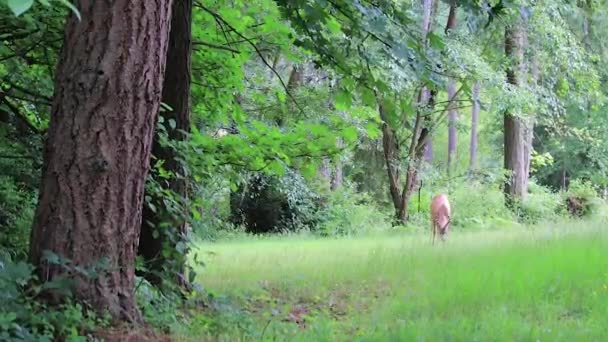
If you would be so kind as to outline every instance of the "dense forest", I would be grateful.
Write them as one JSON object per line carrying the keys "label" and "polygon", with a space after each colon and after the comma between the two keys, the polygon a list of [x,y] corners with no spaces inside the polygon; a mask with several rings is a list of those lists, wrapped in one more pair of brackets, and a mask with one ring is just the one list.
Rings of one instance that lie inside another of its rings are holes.
{"label": "dense forest", "polygon": [[[329,340],[601,340],[608,337],[608,237],[604,229],[608,213],[608,43],[601,37],[608,29],[608,7],[604,0],[289,0],[154,0],[138,1],[0,0],[0,341]],[[441,243],[430,244],[437,195],[450,200]]]}

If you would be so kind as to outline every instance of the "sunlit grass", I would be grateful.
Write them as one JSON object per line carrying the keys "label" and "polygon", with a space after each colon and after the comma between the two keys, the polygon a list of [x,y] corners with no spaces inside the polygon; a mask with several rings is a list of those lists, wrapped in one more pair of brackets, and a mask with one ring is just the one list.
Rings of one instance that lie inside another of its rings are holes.
{"label": "sunlit grass", "polygon": [[[280,303],[284,308],[276,308],[269,304],[261,304],[259,312],[250,313],[260,326],[253,325],[248,333],[252,339],[264,328],[264,338],[319,340],[350,340],[358,338],[365,340],[526,340],[601,340],[608,337],[608,238],[602,224],[562,224],[505,231],[453,233],[446,244],[431,246],[428,235],[395,234],[382,236],[345,239],[324,239],[292,237],[236,241],[213,244],[201,244],[197,252],[206,253],[206,266],[200,270],[199,280],[214,293],[251,298],[264,297],[267,303]],[[295,304],[309,309],[302,326],[281,320]],[[275,308],[272,315],[262,313]]]}

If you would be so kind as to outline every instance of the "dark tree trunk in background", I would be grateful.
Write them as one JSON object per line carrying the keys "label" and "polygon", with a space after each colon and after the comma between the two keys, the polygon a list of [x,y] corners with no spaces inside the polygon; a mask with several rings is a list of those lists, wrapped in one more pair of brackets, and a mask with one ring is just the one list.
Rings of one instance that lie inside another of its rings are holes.
{"label": "dark tree trunk in background", "polygon": [[478,140],[478,125],[480,109],[480,102],[479,98],[480,94],[480,83],[478,80],[473,86],[472,91],[473,105],[471,115],[471,128],[470,137],[469,158],[470,156],[469,164],[469,168],[470,172],[474,172],[477,168],[477,162]]}
{"label": "dark tree trunk in background", "polygon": [[[511,173],[505,182],[504,191],[507,202],[510,206],[515,201],[524,200],[527,192],[527,180],[528,176],[526,168],[526,153],[525,142],[527,133],[527,129],[525,121],[507,112],[504,115],[504,168]],[[514,86],[520,86],[523,80],[525,74],[524,55],[524,50],[525,32],[521,22],[519,22],[511,27],[507,27],[505,31],[505,54],[511,61],[511,65],[507,71],[507,81]]]}
{"label": "dark tree trunk in background", "polygon": [[[456,154],[457,142],[457,133],[456,128],[458,112],[455,108],[454,98],[456,94],[455,85],[455,80],[451,79],[450,78],[447,89],[449,105],[448,114],[448,153],[447,170],[449,174],[453,165]],[[449,36],[450,32],[455,29],[457,22],[457,12],[456,3],[451,3],[449,13],[445,29],[445,34]]]}
{"label": "dark tree trunk in background", "polygon": [[[190,84],[192,0],[175,0],[172,7],[172,16],[164,84],[162,94],[162,102],[173,109],[161,113],[165,120],[165,124],[170,139],[179,141],[188,138],[183,132],[190,132]],[[184,240],[187,234],[185,216],[179,217],[167,214],[164,209],[163,199],[150,192],[151,202],[157,210],[151,210],[150,206],[144,205],[139,247],[138,251],[145,261],[146,270],[143,274],[146,279],[155,285],[161,284],[162,275],[166,270],[175,278],[177,283],[183,286],[187,285],[183,272],[185,261],[185,255],[176,252],[177,243]],[[155,178],[163,188],[171,190],[183,198],[187,197],[187,185],[180,163],[176,158],[174,150],[160,145],[158,137],[154,138],[152,154],[156,159],[164,161],[162,168],[180,176],[168,179]],[[174,130],[168,123],[170,119],[176,121]],[[157,161],[152,158],[151,166]],[[163,247],[168,250],[163,254]],[[153,234],[156,229],[158,235]]]}
{"label": "dark tree trunk in background", "polygon": [[[433,26],[434,18],[437,12],[438,1],[432,0],[421,0],[423,13],[422,24],[421,31],[422,29],[422,39],[426,46],[427,37]],[[433,143],[431,138],[426,143],[424,150],[424,159],[427,163],[431,164],[434,158],[433,147]],[[429,102],[433,100],[431,97],[432,95],[428,88],[423,87],[421,91],[419,105],[423,106],[427,106]]]}
{"label": "dark tree trunk in background", "polygon": [[[140,229],[145,180],[148,170],[154,130],[155,117],[159,110],[168,41],[171,0],[149,0],[135,4],[131,1],[119,0],[110,2],[77,0],[75,4],[82,16],[82,22],[71,14],[66,23],[63,47],[55,77],[55,91],[47,140],[45,147],[41,190],[31,237],[30,260],[36,267],[37,275],[44,281],[54,280],[64,276],[75,280],[73,294],[77,299],[89,303],[98,313],[109,312],[115,320],[140,321],[134,295],[135,274],[134,269]],[[98,278],[86,277],[76,272],[70,272],[44,259],[46,249],[71,260],[73,266],[88,268],[102,261],[107,261],[107,268],[99,271]]]}

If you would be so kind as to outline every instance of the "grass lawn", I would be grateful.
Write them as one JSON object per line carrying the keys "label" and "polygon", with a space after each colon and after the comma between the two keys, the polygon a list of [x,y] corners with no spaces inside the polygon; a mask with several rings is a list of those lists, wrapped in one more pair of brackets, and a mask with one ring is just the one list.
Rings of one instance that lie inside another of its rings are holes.
{"label": "grass lawn", "polygon": [[200,270],[199,279],[215,297],[216,314],[201,317],[188,334],[207,335],[210,340],[401,341],[608,341],[608,233],[603,224],[563,224],[517,230],[465,233],[454,232],[446,244],[430,246],[429,236],[400,234],[356,238],[324,239],[300,237],[268,238],[201,244],[197,252],[205,254],[206,266]]}

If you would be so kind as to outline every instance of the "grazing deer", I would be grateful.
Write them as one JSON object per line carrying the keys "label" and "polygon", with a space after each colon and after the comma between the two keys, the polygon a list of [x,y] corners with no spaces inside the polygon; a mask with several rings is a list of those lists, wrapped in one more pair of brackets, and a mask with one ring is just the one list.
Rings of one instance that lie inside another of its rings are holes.
{"label": "grazing deer", "polygon": [[442,241],[445,241],[445,237],[448,232],[451,219],[451,210],[449,202],[447,195],[443,194],[439,194],[432,199],[431,206],[432,235],[432,243],[434,246],[435,236],[438,231],[440,236]]}

